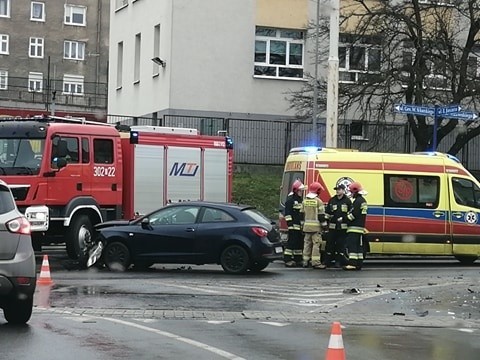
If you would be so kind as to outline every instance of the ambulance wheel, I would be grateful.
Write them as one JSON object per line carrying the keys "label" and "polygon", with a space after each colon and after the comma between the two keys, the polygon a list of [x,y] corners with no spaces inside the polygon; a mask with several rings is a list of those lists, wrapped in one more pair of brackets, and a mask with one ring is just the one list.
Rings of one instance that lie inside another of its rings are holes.
{"label": "ambulance wheel", "polygon": [[81,263],[85,262],[88,255],[86,248],[86,244],[92,241],[92,238],[94,233],[94,229],[91,222],[89,216],[81,214],[74,217],[68,229],[66,237],[66,248],[68,256],[72,259],[78,259]]}
{"label": "ambulance wheel", "polygon": [[476,256],[457,255],[454,257],[463,265],[471,265],[479,258]]}
{"label": "ambulance wheel", "polygon": [[248,269],[250,265],[250,257],[248,251],[243,247],[239,245],[230,245],[223,250],[220,256],[220,263],[223,269],[226,273],[233,274],[241,274],[245,273]]}

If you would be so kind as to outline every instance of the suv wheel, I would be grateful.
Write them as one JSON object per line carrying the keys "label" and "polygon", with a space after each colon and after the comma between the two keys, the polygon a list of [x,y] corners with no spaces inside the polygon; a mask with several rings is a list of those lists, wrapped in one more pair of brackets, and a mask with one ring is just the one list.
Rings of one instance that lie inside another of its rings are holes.
{"label": "suv wheel", "polygon": [[31,317],[33,306],[33,297],[25,300],[10,300],[6,305],[4,309],[4,314],[5,318],[9,323],[16,324],[24,324],[28,322]]}

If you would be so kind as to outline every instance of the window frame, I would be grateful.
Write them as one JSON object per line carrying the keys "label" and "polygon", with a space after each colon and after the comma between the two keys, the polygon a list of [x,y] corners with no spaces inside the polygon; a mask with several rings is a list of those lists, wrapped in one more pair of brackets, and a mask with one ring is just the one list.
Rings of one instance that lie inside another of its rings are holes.
{"label": "window frame", "polygon": [[[0,12],[0,18],[10,18],[11,6],[11,0],[2,0],[6,2],[6,10],[5,14],[1,14]],[[1,0],[0,1],[3,1]]]}
{"label": "window frame", "polygon": [[[81,41],[71,40],[64,40],[64,51],[63,58],[68,60],[72,60],[81,61],[85,60],[85,57],[86,43]],[[75,46],[75,51],[76,57],[72,57],[72,50]],[[69,53],[67,57],[67,44],[68,46],[68,51]],[[81,52],[81,56],[79,56],[80,50],[79,52],[80,48],[82,50]]]}
{"label": "window frame", "polygon": [[[84,96],[84,76],[78,75],[64,74],[62,85],[62,94],[67,95],[80,96]],[[78,89],[77,86],[81,86],[81,91],[72,91],[71,90],[72,85],[73,87],[74,85],[76,90]],[[66,85],[70,86],[69,87],[69,91],[66,91],[65,86]]]}
{"label": "window frame", "polygon": [[[478,209],[480,209],[480,187],[474,182],[470,179],[463,178],[457,177],[452,177],[451,179],[451,183],[453,195],[454,200],[457,205],[473,208]],[[473,197],[472,197],[474,204],[476,203],[477,205],[468,204],[468,201],[466,204],[458,201],[455,190],[455,184],[456,184],[458,180],[468,182],[472,185],[471,188],[472,193]]]}
{"label": "window frame", "polygon": [[[291,80],[305,80],[305,36],[306,30],[302,29],[288,29],[257,26],[255,30],[254,55],[254,77],[257,78]],[[276,64],[271,62],[271,46],[274,41],[279,42],[285,42],[285,64]],[[301,56],[301,64],[290,64],[291,45],[301,45],[302,49]],[[264,62],[256,60],[257,50],[256,51],[257,42],[265,42],[265,60]],[[283,76],[279,73],[281,69],[301,70],[301,76]],[[257,68],[275,68],[275,75],[257,74]],[[301,39],[297,39],[290,37],[282,36],[282,32],[290,32],[288,31],[301,33]],[[263,30],[268,31],[274,31],[276,35],[260,35],[256,33]]]}
{"label": "window frame", "polygon": [[[44,2],[36,1],[32,1],[31,4],[31,10],[30,17],[30,21],[43,22],[45,22],[46,17],[45,8],[45,4]],[[41,5],[42,9],[41,14],[41,18],[35,18],[34,15],[34,5]]]}
{"label": "window frame", "polygon": [[[65,4],[64,7],[64,23],[65,25],[78,26],[86,26],[86,22],[87,8],[86,6],[70,4]],[[73,21],[74,9],[82,9],[83,22],[82,23],[78,23]],[[70,18],[70,20],[69,21],[66,19]]]}
{"label": "window frame", "polygon": [[128,0],[115,0],[115,12],[120,10],[128,6]]}
{"label": "window frame", "polygon": [[[440,193],[441,181],[440,176],[426,175],[420,175],[402,174],[394,173],[396,174],[389,173],[391,174],[384,174],[384,201],[385,207],[396,208],[410,208],[431,209],[437,209],[440,201]],[[391,179],[393,178],[406,179],[415,179],[416,202],[402,202],[396,201],[391,197],[392,192]],[[420,202],[420,197],[421,191],[419,191],[420,187],[420,181],[421,179],[435,181],[437,182],[437,187],[435,197],[435,201],[424,201]]]}
{"label": "window frame", "polygon": [[[340,42],[338,46],[339,58],[339,83],[348,84],[354,84],[361,83],[363,76],[381,75],[381,67],[383,54],[381,46],[375,43],[379,36],[364,36],[352,42],[347,41],[348,39],[343,40],[342,37],[348,38],[349,34],[340,34]],[[363,68],[359,69],[352,69],[351,60],[353,49],[364,49],[363,60]],[[379,51],[380,60],[379,63],[380,68],[377,70],[370,69],[370,52],[373,50]],[[342,74],[349,74],[347,75],[353,79],[342,79]],[[345,49],[344,61],[344,65],[342,68],[342,60],[343,58],[342,49]]]}
{"label": "window frame", "polygon": [[[149,219],[151,226],[174,226],[178,225],[182,226],[195,224],[198,222],[199,216],[201,209],[201,207],[197,205],[184,205],[180,206],[165,207],[154,212],[144,217]],[[173,222],[173,216],[181,212],[186,212],[193,209],[197,210],[195,214],[191,214],[195,216],[194,222],[188,223],[183,222],[179,223]],[[167,215],[162,217],[170,217],[172,221],[170,222],[156,222],[159,218],[158,214],[163,213],[164,211]],[[141,218],[135,223],[141,224],[143,218]]]}
{"label": "window frame", "polygon": [[[43,92],[43,73],[39,72],[29,72],[28,81],[28,91],[31,92],[39,92],[39,93]],[[37,90],[36,86],[34,89],[32,89],[31,84],[32,82],[36,84],[36,83],[40,83],[40,86]]]}
{"label": "window frame", "polygon": [[[30,37],[29,40],[29,57],[32,58],[38,58],[43,59],[44,57],[44,47],[45,43],[44,38],[38,37]],[[32,54],[32,47],[36,48],[35,49],[35,55]],[[38,55],[39,49],[41,50],[41,55]]]}
{"label": "window frame", "polygon": [[[3,55],[9,55],[9,34],[0,34],[0,54]],[[5,43],[5,51],[2,50],[2,48]]]}
{"label": "window frame", "polygon": [[[2,69],[0,69],[0,90],[8,90],[8,70]],[[2,77],[5,80],[3,81],[2,82]]]}

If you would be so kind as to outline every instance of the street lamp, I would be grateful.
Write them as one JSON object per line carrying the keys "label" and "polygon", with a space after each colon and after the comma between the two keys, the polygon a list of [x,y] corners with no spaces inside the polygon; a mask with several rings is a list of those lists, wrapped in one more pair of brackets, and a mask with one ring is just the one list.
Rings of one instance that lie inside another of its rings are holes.
{"label": "street lamp", "polygon": [[319,28],[320,6],[320,0],[317,0],[316,5],[316,18],[315,27],[316,25],[315,34],[315,55],[314,53],[315,58],[314,65],[315,67],[314,72],[313,95],[312,123],[312,131],[313,141],[312,145],[317,146],[318,138],[317,117],[318,119],[318,88],[317,84],[318,80],[318,63],[319,41]]}

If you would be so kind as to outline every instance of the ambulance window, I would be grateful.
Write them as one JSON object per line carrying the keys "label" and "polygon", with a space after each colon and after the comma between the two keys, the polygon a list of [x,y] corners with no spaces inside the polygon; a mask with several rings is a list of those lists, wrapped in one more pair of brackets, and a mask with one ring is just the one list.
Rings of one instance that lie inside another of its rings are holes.
{"label": "ambulance window", "polygon": [[438,206],[439,196],[439,178],[432,176],[415,176],[393,175],[385,175],[385,205],[392,207],[404,207],[427,208],[435,208]]}
{"label": "ambulance window", "polygon": [[304,182],[304,172],[285,172],[283,178],[281,192],[281,197],[280,201],[283,206],[285,202],[287,197],[291,190],[294,181],[298,180],[302,181],[303,184]]}
{"label": "ambulance window", "polygon": [[90,162],[89,153],[89,142],[88,138],[82,138],[82,163],[88,163]]}
{"label": "ambulance window", "polygon": [[110,139],[94,139],[94,162],[100,164],[113,164],[113,141]]}
{"label": "ambulance window", "polygon": [[458,178],[452,178],[452,185],[454,194],[455,202],[460,205],[468,206],[473,207],[480,208],[480,188],[470,180]]}

